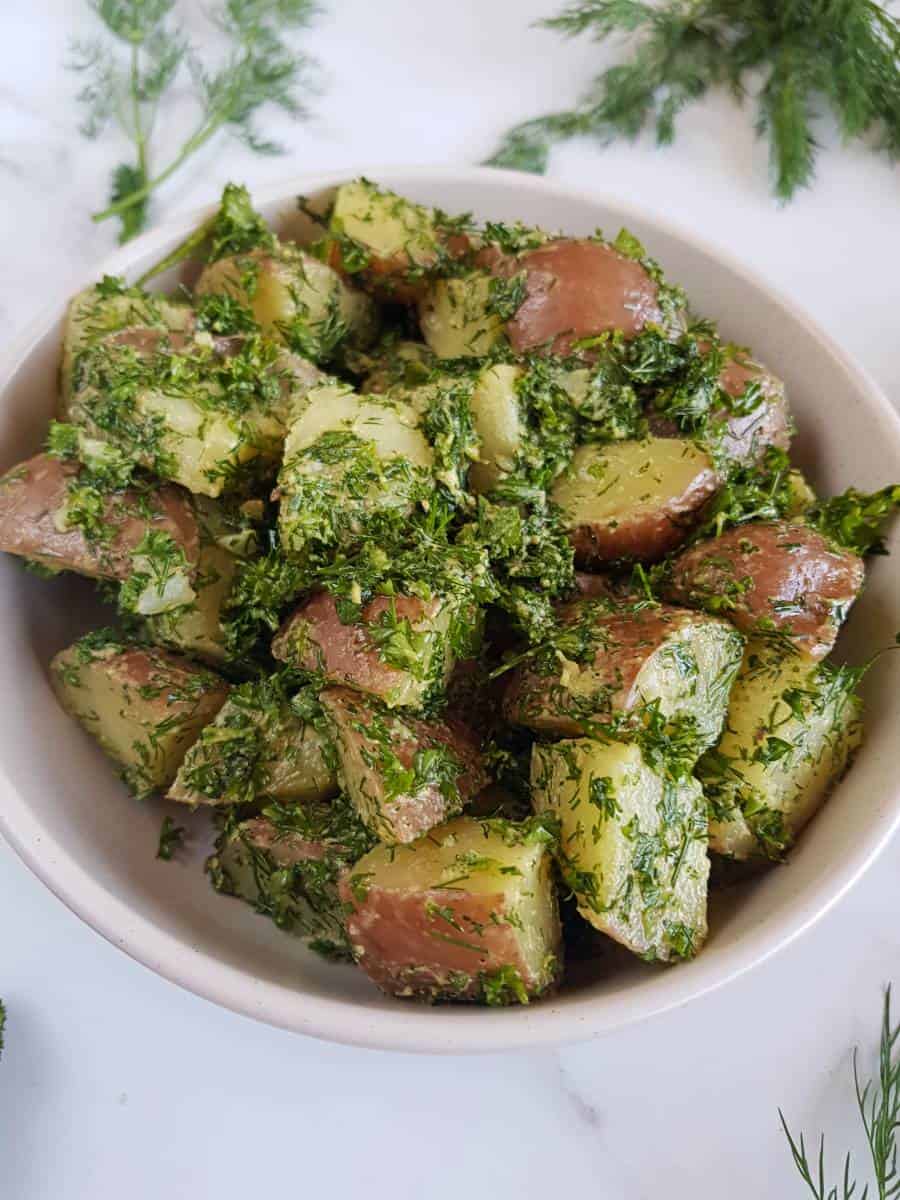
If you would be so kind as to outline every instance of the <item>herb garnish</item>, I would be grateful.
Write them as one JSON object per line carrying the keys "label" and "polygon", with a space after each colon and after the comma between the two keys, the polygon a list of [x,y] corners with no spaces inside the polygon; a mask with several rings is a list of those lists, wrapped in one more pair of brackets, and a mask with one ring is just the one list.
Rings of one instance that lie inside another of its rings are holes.
{"label": "herb garnish", "polygon": [[156,858],[165,861],[172,861],[178,849],[182,847],[186,831],[184,827],[175,824],[171,817],[167,815],[162,821]]}
{"label": "herb garnish", "polygon": [[577,0],[556,17],[540,23],[569,37],[585,33],[598,43],[621,34],[636,41],[632,56],[598,75],[575,108],[530,120],[509,131],[489,163],[540,173],[546,168],[550,147],[557,141],[588,134],[603,143],[622,137],[633,140],[648,127],[654,129],[658,145],[671,144],[680,112],[716,87],[726,87],[741,104],[751,76],[761,73],[764,80],[758,94],[757,130],[769,138],[773,190],[783,202],[812,182],[818,146],[812,126],[822,105],[831,107],[845,141],[863,137],[894,160],[900,155],[900,23],[876,0],[847,0],[839,4],[808,0],[779,3],[772,0],[670,0],[658,5],[636,0]]}
{"label": "herb garnish", "polygon": [[[313,0],[223,0],[210,15],[211,22],[227,40],[230,50],[224,61],[214,66],[206,65],[173,20],[176,0],[90,0],[111,41],[95,38],[75,42],[69,66],[86,79],[78,97],[86,112],[81,129],[87,137],[96,138],[113,119],[132,145],[133,157],[115,168],[107,207],[93,216],[95,222],[118,216],[121,224],[120,241],[125,242],[146,227],[149,197],[220,130],[227,129],[257,154],[280,154],[282,147],[259,134],[253,119],[270,104],[295,117],[306,116],[297,92],[309,88],[311,59],[290,47],[284,34],[307,26],[318,9]],[[171,93],[175,83],[190,78],[192,97],[200,111],[192,132],[162,168],[153,164],[153,136],[161,102]]]}

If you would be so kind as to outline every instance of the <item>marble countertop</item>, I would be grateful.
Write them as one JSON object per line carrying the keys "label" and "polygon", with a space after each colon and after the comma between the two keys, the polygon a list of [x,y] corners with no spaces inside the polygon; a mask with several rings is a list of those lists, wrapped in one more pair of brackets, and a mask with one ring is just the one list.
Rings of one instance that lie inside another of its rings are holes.
{"label": "marble countertop", "polygon": [[[0,1193],[4,1200],[158,1200],[160,1196],[242,1198],[299,1191],[390,1200],[539,1195],[556,1188],[611,1200],[728,1195],[734,1200],[802,1195],[779,1130],[777,1106],[811,1133],[827,1127],[834,1156],[863,1146],[853,1110],[850,1051],[860,1041],[868,1064],[884,983],[900,979],[900,934],[896,920],[900,843],[895,841],[855,890],[804,938],[749,975],[681,1010],[600,1041],[553,1052],[457,1059],[387,1055],[308,1041],[234,1016],[175,988],[128,959],[78,921],[0,844],[0,991],[9,1009],[7,1046],[0,1069]],[[528,26],[554,8],[553,0],[461,0],[451,8],[435,0],[335,0],[308,44],[324,63],[323,92],[311,124],[277,126],[291,152],[286,158],[258,159],[228,141],[211,147],[158,198],[156,217],[210,201],[228,177],[259,185],[299,171],[377,163],[469,163],[483,158],[509,123],[571,100],[601,59],[597,49]],[[895,397],[900,396],[900,272],[896,271],[900,173],[857,147],[840,151],[827,125],[817,187],[781,211],[767,193],[765,147],[754,139],[749,120],[721,98],[687,115],[675,151],[657,152],[646,142],[606,150],[575,143],[555,153],[551,175],[585,189],[636,200],[738,254],[800,303]],[[86,5],[72,0],[34,0],[28,6],[3,5],[0,45],[0,181],[4,212],[0,329],[5,339],[113,247],[114,230],[87,221],[103,195],[116,148],[109,140],[90,145],[77,136],[72,77],[61,69],[68,39],[91,25]]]}

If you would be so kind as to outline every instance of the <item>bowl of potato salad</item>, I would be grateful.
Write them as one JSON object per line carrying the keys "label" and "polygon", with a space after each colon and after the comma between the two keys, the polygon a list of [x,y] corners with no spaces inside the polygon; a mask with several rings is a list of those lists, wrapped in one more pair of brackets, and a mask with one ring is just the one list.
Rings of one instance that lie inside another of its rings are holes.
{"label": "bowl of potato salad", "polygon": [[116,945],[164,976],[226,1007],[301,1033],[375,1047],[433,1051],[492,1050],[588,1038],[685,1003],[747,970],[799,935],[858,879],[897,825],[900,659],[889,653],[900,618],[894,511],[900,501],[900,420],[872,382],[803,314],[736,262],[630,204],[490,169],[390,169],[298,179],[265,194],[229,183],[218,204],[134,241],[53,306],[4,357],[0,414],[0,663],[13,697],[0,732],[0,830],[36,874],[73,910]]}

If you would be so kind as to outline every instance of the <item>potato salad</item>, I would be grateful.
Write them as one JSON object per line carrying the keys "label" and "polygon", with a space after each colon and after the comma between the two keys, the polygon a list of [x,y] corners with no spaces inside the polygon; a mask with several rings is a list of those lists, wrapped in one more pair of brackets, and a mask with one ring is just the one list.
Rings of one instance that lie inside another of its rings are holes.
{"label": "potato salad", "polygon": [[830,651],[864,581],[864,557],[884,551],[880,527],[900,501],[900,486],[820,498],[789,458],[794,423],[778,367],[725,340],[627,230],[578,236],[437,211],[358,178],[318,204],[297,201],[312,234],[304,244],[279,238],[238,185],[227,186],[218,211],[159,266],[191,282],[165,291],[108,275],[71,300],[62,348],[58,410],[41,451],[0,478],[0,547],[43,576],[69,571],[93,579],[111,609],[108,624],[60,651],[48,666],[60,704],[99,742],[137,802],[160,804],[160,858],[177,854],[176,804],[208,813],[211,887],[276,923],[292,946],[357,965],[386,994],[422,1000],[526,1005],[564,984],[566,955],[601,956],[609,939],[661,969],[703,951],[710,884],[780,863],[847,768],[862,738],[858,685],[866,666],[836,665]]}

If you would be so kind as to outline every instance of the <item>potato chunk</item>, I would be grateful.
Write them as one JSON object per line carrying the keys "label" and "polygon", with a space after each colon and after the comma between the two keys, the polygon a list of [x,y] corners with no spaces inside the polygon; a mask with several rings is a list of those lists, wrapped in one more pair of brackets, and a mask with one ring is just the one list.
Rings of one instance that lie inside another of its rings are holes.
{"label": "potato chunk", "polygon": [[78,464],[42,453],[14,468],[0,479],[0,550],[28,558],[56,570],[68,570],[94,578],[125,580],[136,570],[150,534],[154,540],[164,539],[180,556],[184,582],[196,572],[199,555],[199,529],[189,494],[171,486],[101,491]]}
{"label": "potato chunk", "polygon": [[73,393],[82,386],[82,353],[109,335],[130,328],[137,327],[175,334],[189,334],[195,326],[195,311],[184,301],[175,301],[134,288],[127,288],[121,280],[107,278],[77,294],[70,302],[66,319],[60,380],[63,409],[67,407]]}
{"label": "potato chunk", "polygon": [[628,338],[634,337],[649,324],[663,324],[664,317],[659,301],[659,288],[643,265],[600,241],[589,239],[558,239],[523,254],[515,260],[514,269],[524,273],[525,284],[522,302],[505,327],[515,353],[538,350],[564,355],[577,351],[580,340],[619,330]]}
{"label": "potato chunk", "polygon": [[378,596],[362,607],[356,620],[341,621],[334,597],[324,591],[311,596],[288,618],[272,645],[273,657],[304,670],[318,673],[331,683],[344,684],[379,697],[389,707],[421,708],[427,699],[440,695],[456,660],[454,645],[469,650],[479,624],[477,612],[473,609],[463,612],[460,605],[436,596],[427,601],[414,596]]}
{"label": "potato chunk", "polygon": [[215,852],[206,863],[211,882],[218,891],[241,898],[283,930],[313,944],[314,948],[330,957],[349,958],[352,952],[346,934],[342,902],[338,893],[338,877],[371,847],[372,841],[352,807],[343,797],[328,802],[268,805],[261,815],[227,827],[216,843]]}
{"label": "potato chunk", "polygon": [[419,304],[419,318],[422,335],[429,347],[438,358],[446,359],[486,355],[503,337],[503,320],[491,305],[493,279],[487,272],[475,271],[467,274],[436,280],[430,283]]}
{"label": "potato chunk", "polygon": [[490,1004],[525,1003],[554,985],[561,968],[561,934],[546,830],[535,820],[522,823],[461,817],[437,828],[407,847],[377,846],[341,877],[340,892],[347,909],[347,931],[357,962],[383,990],[394,996],[477,1001]]}
{"label": "potato chunk", "polygon": [[433,492],[433,452],[419,426],[420,416],[413,405],[398,397],[358,396],[345,384],[333,383],[312,389],[305,408],[289,431],[277,490],[280,499],[279,526],[285,549],[299,555],[310,543],[325,546],[341,545],[358,537],[370,516],[389,511],[407,513]]}
{"label": "potato chunk", "polygon": [[241,483],[243,467],[257,458],[271,463],[280,457],[287,424],[300,400],[320,376],[315,366],[256,336],[215,340],[204,334],[189,338],[145,328],[134,328],[112,335],[81,353],[81,385],[71,399],[66,418],[92,437],[112,443],[158,476],[178,482],[194,493],[215,497]]}
{"label": "potato chunk", "polygon": [[743,405],[736,405],[735,410],[724,414],[724,427],[722,432],[721,453],[730,461],[742,465],[749,465],[758,462],[770,446],[787,451],[791,441],[792,423],[786,399],[784,384],[760,364],[738,351],[732,351],[719,376],[719,384],[731,401],[747,401],[752,394],[751,389],[759,394],[757,402],[748,412],[741,412]]}
{"label": "potato chunk", "polygon": [[718,478],[709,457],[692,442],[683,439],[650,437],[642,441],[622,441],[602,446],[589,444],[576,450],[570,469],[556,481],[550,496],[560,506],[578,564],[584,566],[626,559],[656,561],[683,542],[701,507],[718,490]]}
{"label": "potato chunk", "polygon": [[732,692],[725,731],[717,747],[702,758],[696,770],[709,804],[711,850],[738,860],[780,858],[823,803],[862,739],[861,704],[853,690],[854,674],[828,664],[818,664],[806,654],[786,655],[778,648],[762,642],[752,642]]}
{"label": "potato chunk", "polygon": [[797,522],[745,523],[687,549],[674,562],[667,593],[673,601],[725,615],[740,629],[749,633],[771,629],[790,637],[799,649],[819,660],[831,650],[841,625],[860,590],[864,579],[863,560],[846,551],[833,549],[819,533]]}
{"label": "potato chunk", "polygon": [[332,267],[293,245],[279,243],[273,248],[263,248],[220,259],[204,269],[196,285],[196,294],[224,293],[232,296],[250,310],[266,334],[281,340],[295,352],[316,362],[329,362],[340,345],[367,346],[374,338],[377,326],[377,315],[371,298],[346,284]]}
{"label": "potato chunk", "polygon": [[345,688],[331,687],[321,693],[320,699],[337,746],[340,781],[367,827],[386,844],[407,843],[461,811],[469,799],[484,787],[487,781],[475,737],[468,728],[453,720],[428,722],[383,711],[369,698]]}
{"label": "potato chunk", "polygon": [[170,785],[186,752],[228,699],[228,685],[213,673],[166,651],[122,644],[105,631],[87,636],[55,656],[50,665],[51,682],[62,706],[96,738],[104,751],[120,765],[122,778],[136,795],[143,796]]}
{"label": "potato chunk", "polygon": [[477,494],[488,492],[515,469],[518,455],[521,451],[525,435],[516,388],[522,373],[521,369],[509,364],[497,364],[480,371],[469,402],[476,432],[480,441],[479,458],[469,467],[469,489]]}
{"label": "potato chunk", "polygon": [[323,727],[323,719],[314,695],[304,691],[291,701],[277,679],[243,684],[232,691],[223,707],[186,754],[168,794],[169,799],[186,803],[221,806],[253,802],[261,797],[304,801],[325,799],[337,791],[335,754]]}
{"label": "potato chunk", "polygon": [[532,795],[537,812],[549,811],[560,820],[561,831],[558,855],[563,880],[574,892],[580,914],[594,927],[646,959],[667,961],[691,957],[700,949],[707,932],[707,886],[709,870],[706,809],[700,785],[693,779],[667,780],[650,768],[637,745],[583,739],[534,745],[532,755]]}
{"label": "potato chunk", "polygon": [[227,661],[228,655],[222,623],[225,608],[240,559],[217,545],[203,545],[200,551],[196,575],[192,581],[193,599],[184,604],[147,618],[147,632],[151,640],[201,659],[215,666]]}
{"label": "potato chunk", "polygon": [[600,598],[576,600],[560,608],[560,633],[547,649],[516,669],[506,691],[503,710],[508,720],[554,736],[578,737],[592,721],[604,724],[631,712],[638,718],[651,705],[666,719],[693,723],[698,755],[716,742],[727,712],[729,691],[741,662],[743,641],[726,622],[709,617],[698,622],[689,611],[667,606],[635,609]]}
{"label": "potato chunk", "polygon": [[433,210],[414,203],[365,179],[357,179],[338,188],[332,205],[327,243],[330,263],[345,273],[358,278],[384,299],[404,303],[413,301],[420,295],[429,274],[439,269],[446,261],[467,248],[468,242],[457,223],[449,222]]}

